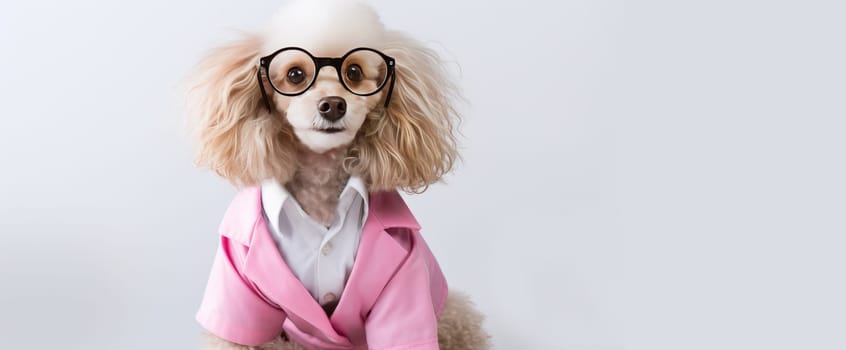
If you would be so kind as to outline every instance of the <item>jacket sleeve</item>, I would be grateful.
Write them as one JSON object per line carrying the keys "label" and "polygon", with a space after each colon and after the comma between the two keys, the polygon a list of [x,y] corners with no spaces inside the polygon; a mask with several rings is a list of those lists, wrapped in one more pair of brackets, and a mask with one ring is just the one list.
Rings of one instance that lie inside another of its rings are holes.
{"label": "jacket sleeve", "polygon": [[436,276],[443,278],[435,262],[428,260],[428,249],[415,231],[411,236],[415,238],[409,255],[385,287],[365,320],[365,331],[369,350],[438,350],[437,323],[442,301],[432,299],[445,294],[445,290],[434,294],[432,288],[447,288],[443,281],[433,280],[432,269],[436,269]]}
{"label": "jacket sleeve", "polygon": [[265,301],[250,281],[245,278],[241,272],[247,248],[239,243],[222,236],[221,243],[215,258],[202,303],[196,316],[197,321],[208,331],[216,336],[231,342],[244,345],[255,346],[268,342],[278,336],[282,331],[282,326],[286,316],[284,312]]}

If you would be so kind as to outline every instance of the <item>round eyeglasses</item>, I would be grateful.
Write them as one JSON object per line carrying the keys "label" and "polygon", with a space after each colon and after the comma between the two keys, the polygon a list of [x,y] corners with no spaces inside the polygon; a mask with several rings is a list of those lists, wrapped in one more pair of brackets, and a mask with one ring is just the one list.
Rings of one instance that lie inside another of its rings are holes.
{"label": "round eyeglasses", "polygon": [[277,93],[287,96],[296,96],[304,93],[315,83],[319,71],[326,66],[333,66],[337,73],[339,82],[347,90],[356,95],[363,96],[370,96],[380,91],[390,79],[390,84],[385,102],[385,108],[389,104],[395,80],[395,60],[388,56],[374,49],[361,47],[353,49],[341,57],[336,58],[326,57],[316,57],[304,49],[297,47],[286,47],[260,59],[257,69],[257,74],[264,101],[270,112],[271,106],[262,81],[262,71],[272,87]]}

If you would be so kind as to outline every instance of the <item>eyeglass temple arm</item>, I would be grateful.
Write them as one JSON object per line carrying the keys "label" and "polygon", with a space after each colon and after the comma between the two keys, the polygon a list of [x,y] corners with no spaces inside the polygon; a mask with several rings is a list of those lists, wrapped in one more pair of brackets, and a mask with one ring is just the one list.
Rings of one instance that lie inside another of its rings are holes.
{"label": "eyeglass temple arm", "polygon": [[391,80],[387,94],[387,95],[384,107],[387,108],[389,104],[391,99],[395,81],[396,79],[396,71],[395,68],[392,72],[391,76]]}
{"label": "eyeglass temple arm", "polygon": [[261,71],[261,67],[262,66],[258,65],[256,70],[258,83],[261,91],[264,103],[269,113],[271,113],[272,112],[270,103],[264,87]]}

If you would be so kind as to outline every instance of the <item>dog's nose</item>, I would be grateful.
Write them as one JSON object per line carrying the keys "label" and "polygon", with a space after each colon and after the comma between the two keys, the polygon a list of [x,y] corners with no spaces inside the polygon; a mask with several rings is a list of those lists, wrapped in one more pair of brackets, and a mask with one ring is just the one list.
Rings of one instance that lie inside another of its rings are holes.
{"label": "dog's nose", "polygon": [[322,117],[330,121],[336,121],[340,119],[345,115],[346,109],[346,103],[344,99],[338,96],[329,96],[320,99],[318,103],[318,110]]}

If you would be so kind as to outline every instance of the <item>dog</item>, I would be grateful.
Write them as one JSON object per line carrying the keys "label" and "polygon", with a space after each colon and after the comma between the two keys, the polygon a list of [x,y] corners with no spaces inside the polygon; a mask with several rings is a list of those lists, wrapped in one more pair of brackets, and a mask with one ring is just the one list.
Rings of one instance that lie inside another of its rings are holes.
{"label": "dog", "polygon": [[207,349],[489,349],[489,338],[482,326],[483,318],[464,294],[448,290],[443,274],[397,190],[420,193],[447,173],[457,160],[456,129],[459,118],[454,105],[458,92],[435,51],[402,33],[386,29],[372,7],[353,1],[315,0],[287,3],[273,18],[267,29],[209,52],[191,76],[187,107],[197,149],[196,163],[231,181],[240,191],[225,214],[220,230],[220,245],[197,318],[208,334]]}

